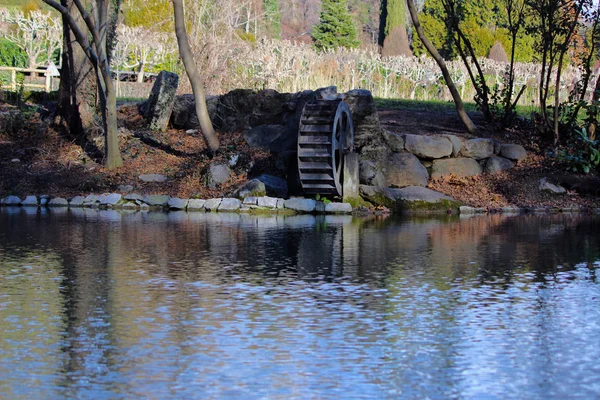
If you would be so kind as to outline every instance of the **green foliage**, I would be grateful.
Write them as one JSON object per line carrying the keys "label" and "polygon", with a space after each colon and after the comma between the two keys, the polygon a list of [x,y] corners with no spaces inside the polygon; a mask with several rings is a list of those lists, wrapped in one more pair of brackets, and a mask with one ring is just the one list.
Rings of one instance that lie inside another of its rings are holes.
{"label": "green foliage", "polygon": [[124,17],[124,24],[134,27],[138,26],[149,27],[165,32],[174,32],[174,27],[172,15],[173,13],[170,1],[158,0],[129,0],[123,5],[122,10]]}
{"label": "green foliage", "polygon": [[598,140],[590,140],[585,128],[575,130],[572,138],[568,141],[567,145],[558,148],[554,154],[557,160],[566,167],[568,171],[587,173],[600,169],[600,144]]}
{"label": "green foliage", "polygon": [[265,30],[268,36],[272,38],[281,39],[281,13],[279,8],[279,4],[277,0],[263,0],[264,11],[265,17]]}
{"label": "green foliage", "polygon": [[407,23],[405,2],[402,0],[382,0],[381,5],[380,30],[380,44],[382,44],[386,37],[389,36],[393,29],[398,26],[402,27],[406,27]]}
{"label": "green foliage", "polygon": [[323,0],[320,21],[313,29],[313,37],[316,48],[322,50],[333,49],[339,47],[354,48],[358,47],[359,43],[354,23],[348,9],[348,5],[347,0]]}
{"label": "green foliage", "polygon": [[15,44],[4,38],[0,38],[0,65],[5,66],[21,68],[27,67],[28,63],[28,59],[26,53]]}
{"label": "green foliage", "polygon": [[239,38],[243,40],[251,43],[255,43],[257,39],[254,33],[250,32],[246,32],[242,29],[238,29],[236,32]]}
{"label": "green foliage", "polygon": [[[506,24],[506,11],[501,0],[456,0],[461,28],[472,44],[477,57],[486,57],[496,41],[500,42],[507,51],[511,48],[511,39]],[[454,59],[458,57],[454,41],[453,32],[448,23],[448,17],[444,9],[443,0],[427,0],[419,18],[427,36],[445,59]],[[535,33],[527,33],[523,30],[518,34],[515,52],[515,61],[522,62],[532,62],[535,56],[534,51]],[[413,45],[413,51],[415,55],[427,54],[425,48],[415,35]]]}

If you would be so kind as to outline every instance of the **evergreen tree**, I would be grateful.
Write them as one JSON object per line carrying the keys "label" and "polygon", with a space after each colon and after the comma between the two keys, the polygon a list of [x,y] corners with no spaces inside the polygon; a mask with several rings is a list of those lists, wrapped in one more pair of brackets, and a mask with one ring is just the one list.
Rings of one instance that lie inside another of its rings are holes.
{"label": "evergreen tree", "polygon": [[279,7],[278,0],[264,0],[265,25],[265,29],[267,33],[270,37],[280,39],[281,37],[281,13]]}
{"label": "evergreen tree", "polygon": [[347,0],[323,0],[322,5],[322,10],[320,16],[320,22],[313,28],[313,39],[316,47],[321,50],[340,47],[354,48],[358,47],[359,43],[353,20],[349,12]]}
{"label": "evergreen tree", "polygon": [[412,53],[410,49],[406,27],[407,23],[406,16],[406,10],[404,0],[382,0],[381,4],[380,25],[380,33],[379,38],[383,56],[395,56],[400,55],[411,56]]}

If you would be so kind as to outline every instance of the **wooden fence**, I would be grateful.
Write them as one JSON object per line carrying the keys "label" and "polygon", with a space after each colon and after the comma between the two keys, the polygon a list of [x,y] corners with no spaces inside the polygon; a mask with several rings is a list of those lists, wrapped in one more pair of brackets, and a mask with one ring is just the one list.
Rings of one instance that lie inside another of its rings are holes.
{"label": "wooden fence", "polygon": [[11,72],[11,81],[9,86],[9,90],[16,91],[18,87],[17,78],[17,73],[20,72],[24,74],[28,74],[34,78],[37,78],[43,76],[45,77],[45,84],[41,84],[29,82],[23,82],[23,86],[26,88],[41,89],[48,93],[52,90],[53,86],[53,76],[49,73],[47,69],[39,69],[21,68],[0,66],[0,71],[7,71]]}

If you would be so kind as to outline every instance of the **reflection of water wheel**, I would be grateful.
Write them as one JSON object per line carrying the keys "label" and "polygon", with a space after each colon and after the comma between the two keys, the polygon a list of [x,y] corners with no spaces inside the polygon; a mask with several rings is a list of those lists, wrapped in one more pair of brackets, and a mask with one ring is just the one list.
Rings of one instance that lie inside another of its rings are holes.
{"label": "reflection of water wheel", "polygon": [[298,166],[301,185],[305,193],[342,196],[344,155],[353,150],[354,132],[351,114],[348,106],[343,100],[315,100],[307,103],[304,107],[300,121],[298,137]]}

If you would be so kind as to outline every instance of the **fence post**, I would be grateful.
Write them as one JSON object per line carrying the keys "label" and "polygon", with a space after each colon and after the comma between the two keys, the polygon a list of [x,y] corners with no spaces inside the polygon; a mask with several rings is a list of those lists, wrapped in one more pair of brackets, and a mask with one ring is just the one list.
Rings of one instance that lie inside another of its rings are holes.
{"label": "fence post", "polygon": [[16,91],[17,87],[16,82],[16,69],[13,69],[11,75],[12,80],[11,85],[12,91]]}
{"label": "fence post", "polygon": [[45,92],[48,93],[51,91],[52,81],[52,76],[49,74],[48,73],[45,77]]}

